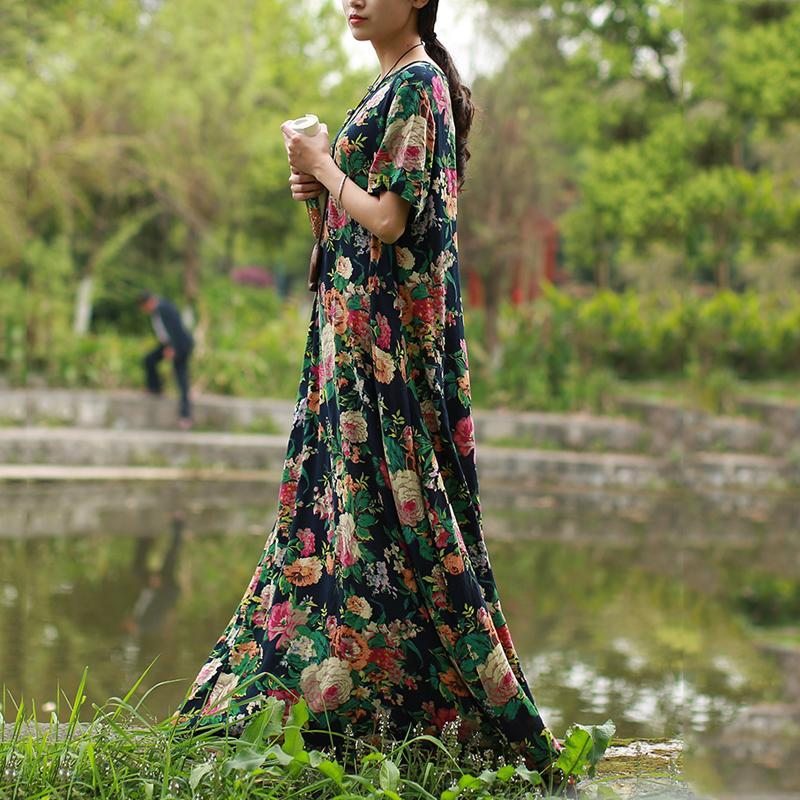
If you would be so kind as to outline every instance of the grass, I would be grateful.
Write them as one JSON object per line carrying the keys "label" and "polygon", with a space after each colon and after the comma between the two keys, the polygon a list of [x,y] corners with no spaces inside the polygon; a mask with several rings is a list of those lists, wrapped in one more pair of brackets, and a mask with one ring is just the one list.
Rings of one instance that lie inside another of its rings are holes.
{"label": "grass", "polygon": [[759,627],[752,628],[759,641],[769,644],[792,648],[800,648],[800,626],[786,626],[771,628]]}
{"label": "grass", "polygon": [[[157,683],[136,702],[132,701],[150,666],[123,698],[111,698],[101,706],[94,705],[94,718],[87,724],[78,724],[85,697],[87,670],[69,707],[68,722],[59,724],[60,708],[50,714],[50,721],[33,732],[29,727],[37,722],[36,708],[15,707],[13,724],[0,740],[0,797],[4,800],[80,800],[98,798],[113,800],[189,800],[289,800],[307,798],[323,800],[387,799],[394,800],[441,800],[505,798],[512,800],[561,795],[563,788],[522,764],[506,764],[501,757],[460,742],[456,725],[439,738],[412,731],[402,742],[380,736],[372,741],[325,733],[330,744],[321,750],[310,748],[305,740],[311,736],[308,710],[303,699],[286,709],[282,701],[269,697],[235,737],[223,724],[192,733],[167,721],[149,721],[143,704]],[[603,726],[573,726],[555,766],[578,778],[593,774],[614,732],[610,721]],[[12,706],[3,690],[3,723],[8,721],[6,711]]]}

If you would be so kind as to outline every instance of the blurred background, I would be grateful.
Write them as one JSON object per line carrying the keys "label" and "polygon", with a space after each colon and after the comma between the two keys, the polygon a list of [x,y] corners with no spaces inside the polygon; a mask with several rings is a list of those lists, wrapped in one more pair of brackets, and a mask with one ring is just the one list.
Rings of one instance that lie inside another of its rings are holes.
{"label": "blurred background", "polygon": [[[800,4],[786,0],[441,0],[439,30],[479,104],[465,190],[459,199],[460,264],[488,541],[514,635],[542,708],[554,728],[614,718],[619,736],[666,740],[684,747],[672,777],[717,796],[760,791],[789,797],[800,792],[800,557],[797,496],[800,480]],[[313,111],[334,131],[378,71],[370,46],[351,42],[338,2],[320,0],[3,0],[0,13],[0,682],[14,699],[33,698],[45,708],[76,687],[85,664],[95,700],[122,693],[157,655],[148,683],[176,680],[151,695],[151,712],[160,718],[176,706],[246,586],[272,520],[311,306],[305,275],[311,238],[304,208],[289,196],[281,121]],[[196,424],[192,433],[174,431],[174,400],[144,397],[142,357],[156,340],[135,299],[142,288],[165,295],[178,306],[197,343],[191,365]]]}

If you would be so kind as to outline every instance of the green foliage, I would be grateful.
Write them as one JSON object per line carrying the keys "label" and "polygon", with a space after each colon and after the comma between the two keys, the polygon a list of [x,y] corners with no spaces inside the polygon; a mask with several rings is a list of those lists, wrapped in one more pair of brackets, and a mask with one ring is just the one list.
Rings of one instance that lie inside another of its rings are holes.
{"label": "green foliage", "polygon": [[[4,64],[0,118],[0,271],[30,289],[47,290],[71,302],[80,277],[92,277],[96,300],[120,304],[143,285],[196,299],[202,272],[226,272],[237,262],[266,264],[275,274],[293,276],[310,238],[303,206],[291,201],[287,188],[288,167],[279,124],[312,108],[334,129],[363,82],[363,76],[347,67],[341,41],[342,15],[330,4],[265,0],[226,7],[210,0],[173,0],[140,10],[137,4],[63,1],[56,4],[13,0],[0,17],[0,56]],[[41,259],[39,253],[58,248],[58,258]]]}
{"label": "green foliage", "polygon": [[[193,387],[207,393],[293,398],[297,390],[310,313],[309,306],[296,299],[282,299],[275,291],[238,285],[224,278],[211,279],[198,307],[197,344],[191,366]],[[0,340],[0,370],[13,385],[29,385],[32,380],[45,381],[48,385],[72,388],[87,387],[106,389],[144,386],[142,358],[156,343],[145,315],[138,314],[138,335],[126,335],[113,331],[107,324],[101,331],[84,336],[75,335],[71,328],[71,307],[46,296],[30,295],[12,286],[0,299],[0,331],[6,332]]]}
{"label": "green foliage", "polygon": [[751,622],[758,625],[778,626],[795,624],[800,617],[800,581],[787,577],[760,572],[743,576],[742,588],[737,599],[738,606]]}
{"label": "green foliage", "polygon": [[[487,198],[478,222],[502,235],[509,223],[516,226],[515,241],[525,250],[525,227],[545,218],[559,222],[567,265],[573,276],[605,288],[626,286],[623,267],[634,259],[643,264],[643,282],[647,275],[647,256],[655,248],[669,248],[684,264],[684,279],[741,287],[747,279],[741,266],[776,243],[795,243],[798,229],[796,130],[800,115],[800,68],[795,54],[800,46],[800,8],[790,3],[674,3],[667,0],[559,0],[555,1],[498,0],[492,7],[507,19],[530,22],[529,30],[497,75],[476,84],[476,92],[489,114],[490,141],[475,148],[478,163],[485,148],[496,165],[498,142],[502,141],[507,162],[519,160],[518,147],[527,147],[528,169],[476,170],[473,176],[475,197]],[[469,229],[464,245],[495,280],[517,268],[518,259],[509,259],[507,246],[496,248],[493,254],[475,243]],[[524,139],[508,135],[523,106],[529,123]],[[522,194],[513,209],[487,201],[501,192],[508,196]]]}
{"label": "green foliage", "polygon": [[[497,797],[500,785],[503,798],[531,798],[535,786],[539,796],[562,796],[566,787],[520,765],[507,765],[491,754],[466,753],[466,748],[436,737],[411,732],[403,742],[379,737],[371,744],[350,737],[310,729],[308,708],[302,699],[285,711],[283,701],[267,697],[261,709],[246,720],[238,737],[223,724],[192,732],[168,721],[149,723],[143,705],[149,691],[135,704],[132,699],[147,670],[123,698],[112,698],[103,705],[83,731],[77,726],[78,711],[85,701],[86,669],[72,706],[65,737],[57,737],[58,711],[51,714],[47,731],[33,736],[23,725],[36,723],[36,715],[19,706],[11,734],[0,739],[0,791],[16,796],[27,795],[148,800],[156,795],[175,798],[188,790],[193,798],[258,799],[269,800],[291,796],[334,798],[455,800],[462,796],[485,800]],[[610,742],[614,725],[609,721],[603,726],[575,726],[568,735],[558,767],[577,777],[591,774]],[[308,748],[303,735],[326,733],[333,745],[326,751]],[[0,723],[10,707],[4,700]]]}
{"label": "green foliage", "polygon": [[602,412],[612,411],[622,380],[642,380],[667,375],[688,377],[704,407],[722,412],[731,412],[732,390],[738,380],[772,378],[795,370],[800,362],[800,303],[795,295],[720,292],[707,299],[678,293],[654,294],[603,291],[581,300],[551,288],[542,299],[528,306],[504,306],[501,316],[502,351],[498,368],[493,367],[487,351],[482,348],[484,317],[474,310],[467,317],[472,373],[473,397],[477,406],[507,405],[512,407],[551,410],[586,409]]}
{"label": "green foliage", "polygon": [[[479,309],[468,310],[466,319],[470,361],[472,403],[477,407],[504,406],[555,411],[585,409],[601,413],[612,412],[623,381],[652,379],[667,376],[687,378],[705,408],[729,412],[737,381],[776,378],[795,372],[800,364],[800,302],[796,295],[723,292],[705,298],[673,292],[655,294],[603,291],[581,299],[549,286],[544,296],[530,305],[501,307],[499,323],[499,352],[493,357],[484,346],[486,317]],[[283,298],[272,290],[237,285],[222,277],[209,280],[198,305],[197,345],[192,363],[192,383],[197,392],[264,397],[295,398],[310,317],[309,296]],[[71,331],[69,306],[50,297],[29,294],[11,285],[0,298],[0,369],[12,384],[22,386],[38,381],[54,386],[108,389],[143,386],[142,357],[155,342],[145,317],[140,314],[135,336],[112,331],[109,326],[81,338]]]}

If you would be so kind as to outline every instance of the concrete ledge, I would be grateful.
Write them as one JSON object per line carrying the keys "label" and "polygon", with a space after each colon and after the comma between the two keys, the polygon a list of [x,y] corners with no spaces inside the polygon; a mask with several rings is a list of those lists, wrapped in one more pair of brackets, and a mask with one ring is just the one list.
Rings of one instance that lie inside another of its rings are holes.
{"label": "concrete ledge", "polygon": [[280,481],[281,473],[277,471],[253,470],[233,470],[222,468],[200,469],[173,467],[117,467],[69,466],[42,464],[10,465],[0,463],[0,482],[64,482],[75,483],[98,482],[190,482],[197,483],[210,482],[216,486],[232,483],[262,484],[271,481]]}
{"label": "concrete ledge", "polygon": [[[282,474],[287,444],[285,436],[253,434],[169,432],[165,431],[122,431],[70,428],[0,428],[0,477],[6,480],[42,479],[78,479],[74,468],[95,468],[104,479],[177,480],[199,479],[207,474],[222,477],[220,471]],[[702,489],[720,489],[733,486],[781,489],[800,483],[796,468],[779,458],[758,455],[699,453],[671,460],[623,453],[587,453],[478,446],[477,463],[480,482],[488,487],[510,485],[518,492],[549,487],[598,489],[618,487],[628,489],[665,489],[671,485]],[[110,470],[134,470],[174,469],[177,473],[129,473]]]}
{"label": "concrete ledge", "polygon": [[528,450],[509,448],[478,446],[477,465],[480,481],[487,483],[513,483],[519,488],[524,488],[527,481],[539,486],[546,485],[596,487],[606,486],[647,487],[656,488],[664,484],[657,460],[651,457],[619,453],[594,454],[590,453]]}
{"label": "concrete ledge", "polygon": [[800,405],[778,401],[755,398],[748,398],[740,401],[739,406],[743,412],[754,415],[763,421],[766,426],[775,431],[776,435],[780,437],[784,444],[791,445],[795,443],[800,435]]}
{"label": "concrete ledge", "polygon": [[[636,399],[621,400],[622,409],[633,417],[599,416],[583,413],[553,413],[474,409],[477,441],[507,446],[598,452],[663,452],[678,448],[685,452],[708,451],[782,454],[788,452],[800,431],[800,406],[751,399],[741,404],[742,410],[759,418],[713,416],[701,410]],[[94,429],[174,431],[176,426],[176,400],[172,397],[154,397],[143,392],[48,389],[0,389],[0,424],[15,426],[64,426]],[[277,399],[198,395],[194,399],[195,430],[288,435],[295,403]]]}
{"label": "concrete ledge", "polygon": [[115,431],[96,429],[59,428],[0,428],[0,463],[11,465],[51,464],[100,467],[127,466],[206,468],[218,467],[232,469],[259,470],[282,470],[287,446],[286,436],[215,433],[191,433],[163,431]]}
{"label": "concrete ledge", "polygon": [[[283,469],[287,443],[283,436],[219,433],[180,433],[161,431],[117,431],[69,428],[0,428],[0,464],[11,466],[57,465],[87,467],[163,467],[201,469],[259,470],[278,471]],[[528,450],[479,446],[478,467],[480,479],[488,483],[509,482],[582,486],[642,486],[659,484],[657,461],[649,457],[624,454],[599,454]]]}
{"label": "concrete ledge", "polygon": [[[168,396],[156,397],[143,392],[124,391],[104,392],[89,390],[43,389],[1,389],[0,394],[0,419],[7,424],[31,426],[71,426],[83,428],[111,428],[117,430],[172,430],[176,429],[177,399]],[[195,423],[198,428],[221,431],[254,429],[268,433],[278,433],[288,428],[295,404],[283,400],[239,398],[218,396],[201,396],[193,398]]]}
{"label": "concrete ledge", "polygon": [[[174,430],[176,426],[175,400],[168,397],[159,398],[139,392],[103,392],[74,390],[0,389],[0,418],[6,425],[93,428],[108,428],[118,430]],[[587,414],[556,414],[483,410],[475,409],[474,414],[477,436],[483,440],[524,440],[525,445],[583,450],[642,451],[649,440],[644,428],[635,421],[612,417],[599,417]],[[283,400],[202,395],[193,398],[195,429],[231,432],[288,433],[295,404]]]}
{"label": "concrete ledge", "polygon": [[686,459],[681,471],[683,480],[690,486],[698,485],[716,488],[738,486],[754,488],[787,488],[797,482],[796,476],[785,461],[775,457],[746,454],[721,454],[697,453]]}
{"label": "concrete ledge", "polygon": [[650,432],[653,449],[661,451],[679,448],[687,453],[708,450],[742,453],[752,452],[761,453],[786,453],[786,443],[780,431],[765,421],[761,422],[742,416],[713,415],[701,409],[687,408],[674,404],[628,398],[620,402],[621,408],[641,421]]}

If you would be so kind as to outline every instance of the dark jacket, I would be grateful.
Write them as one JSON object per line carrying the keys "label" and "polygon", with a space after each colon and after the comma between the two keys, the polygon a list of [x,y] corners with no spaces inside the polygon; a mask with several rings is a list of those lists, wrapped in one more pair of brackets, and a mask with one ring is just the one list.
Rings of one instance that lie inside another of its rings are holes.
{"label": "dark jacket", "polygon": [[180,358],[189,354],[193,348],[194,342],[191,332],[184,325],[177,309],[171,302],[163,298],[159,298],[157,307],[152,313],[154,329],[159,336],[157,316],[160,320],[169,342],[162,341],[162,344],[168,345],[173,348],[176,356]]}

